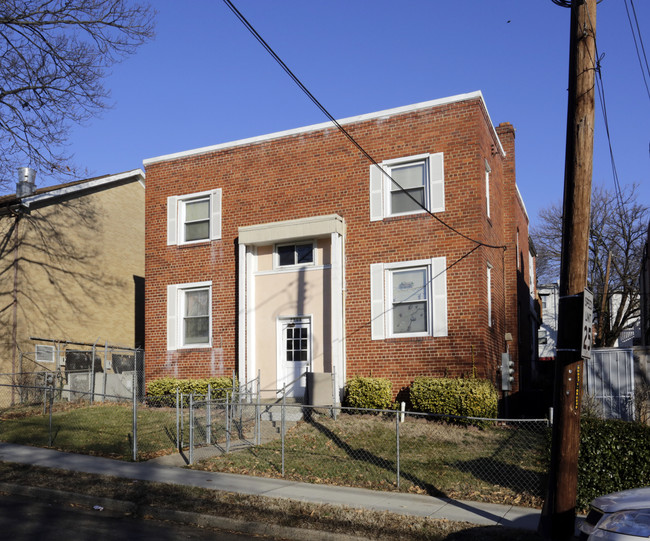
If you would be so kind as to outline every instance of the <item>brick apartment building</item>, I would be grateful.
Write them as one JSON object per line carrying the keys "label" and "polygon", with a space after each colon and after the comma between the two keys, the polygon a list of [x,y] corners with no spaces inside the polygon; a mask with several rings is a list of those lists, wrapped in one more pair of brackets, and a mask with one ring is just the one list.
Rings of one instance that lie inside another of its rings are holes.
{"label": "brick apartment building", "polygon": [[[516,367],[513,393],[526,388],[526,374],[536,351],[537,326],[528,286],[534,279],[529,251],[527,215],[515,182],[514,127],[508,123],[493,127],[480,91],[340,120],[341,124],[402,188],[398,188],[330,123],[320,124],[145,160],[148,185],[146,192],[146,368],[148,381],[165,376],[188,378],[237,373],[241,382],[260,376],[262,389],[280,389],[306,371],[334,373],[338,391],[352,375],[389,377],[397,395],[419,375],[460,377],[474,373],[501,386],[501,354],[509,350]],[[294,397],[304,394],[304,380],[288,386]]]}

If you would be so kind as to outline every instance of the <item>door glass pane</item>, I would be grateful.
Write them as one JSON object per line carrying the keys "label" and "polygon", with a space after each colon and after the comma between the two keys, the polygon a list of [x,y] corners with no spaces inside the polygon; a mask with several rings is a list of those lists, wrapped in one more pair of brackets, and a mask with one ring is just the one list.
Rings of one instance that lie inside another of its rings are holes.
{"label": "door glass pane", "polygon": [[296,326],[288,327],[288,326],[284,328],[284,338],[283,342],[285,346],[285,352],[284,356],[287,362],[292,362],[309,361],[310,356],[309,351],[309,325],[296,324]]}

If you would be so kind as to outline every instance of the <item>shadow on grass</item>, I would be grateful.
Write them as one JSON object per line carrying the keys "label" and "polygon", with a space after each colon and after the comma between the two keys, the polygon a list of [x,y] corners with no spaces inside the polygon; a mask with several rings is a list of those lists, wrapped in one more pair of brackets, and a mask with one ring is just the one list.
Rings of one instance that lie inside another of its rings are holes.
{"label": "shadow on grass", "polygon": [[[367,463],[381,468],[392,473],[396,474],[397,470],[396,462],[379,456],[363,448],[354,448],[325,426],[317,421],[313,417],[305,420],[335,444],[353,460]],[[447,498],[446,494],[430,483],[411,474],[400,472],[400,478],[407,480],[426,491],[427,494],[438,498]]]}
{"label": "shadow on grass", "polygon": [[478,479],[480,479],[492,485],[498,485],[510,489],[518,494],[526,493],[536,496],[543,496],[545,484],[545,475],[541,473],[528,470],[493,458],[485,457],[481,457],[472,460],[452,462],[450,465],[461,471],[469,473]]}

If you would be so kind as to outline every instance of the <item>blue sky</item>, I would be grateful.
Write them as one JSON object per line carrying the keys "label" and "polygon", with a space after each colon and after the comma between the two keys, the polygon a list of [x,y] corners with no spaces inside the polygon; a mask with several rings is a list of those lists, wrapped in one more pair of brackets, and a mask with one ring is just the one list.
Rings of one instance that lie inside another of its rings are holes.
{"label": "blue sky", "polygon": [[[467,0],[463,2],[363,0],[234,0],[236,6],[334,117],[342,118],[478,90],[482,90],[493,123],[510,122],[516,127],[517,181],[533,224],[540,208],[561,200],[563,188],[567,98],[569,23],[570,11],[547,0]],[[85,126],[74,128],[69,148],[78,166],[87,169],[88,177],[140,168],[144,159],[326,121],[324,117],[239,22],[223,2],[212,0],[156,0],[157,37],[132,57],[114,68],[105,85],[112,90],[112,108]],[[606,0],[598,5],[597,44],[601,56],[610,131],[620,184],[640,183],[640,201],[650,204],[650,121],[650,101],[641,73],[623,0]],[[596,103],[594,182],[613,188],[613,177],[600,106]],[[650,2],[634,0],[645,45],[650,50]],[[37,178],[37,186],[47,185],[49,179]]]}

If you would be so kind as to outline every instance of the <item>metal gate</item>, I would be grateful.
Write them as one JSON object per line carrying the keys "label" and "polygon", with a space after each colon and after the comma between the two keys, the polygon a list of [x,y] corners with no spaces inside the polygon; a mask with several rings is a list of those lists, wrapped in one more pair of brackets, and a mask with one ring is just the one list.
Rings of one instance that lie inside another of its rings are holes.
{"label": "metal gate", "polygon": [[600,348],[592,350],[592,355],[590,360],[586,362],[586,377],[587,393],[601,405],[603,417],[613,419],[634,420],[634,357],[632,348]]}

